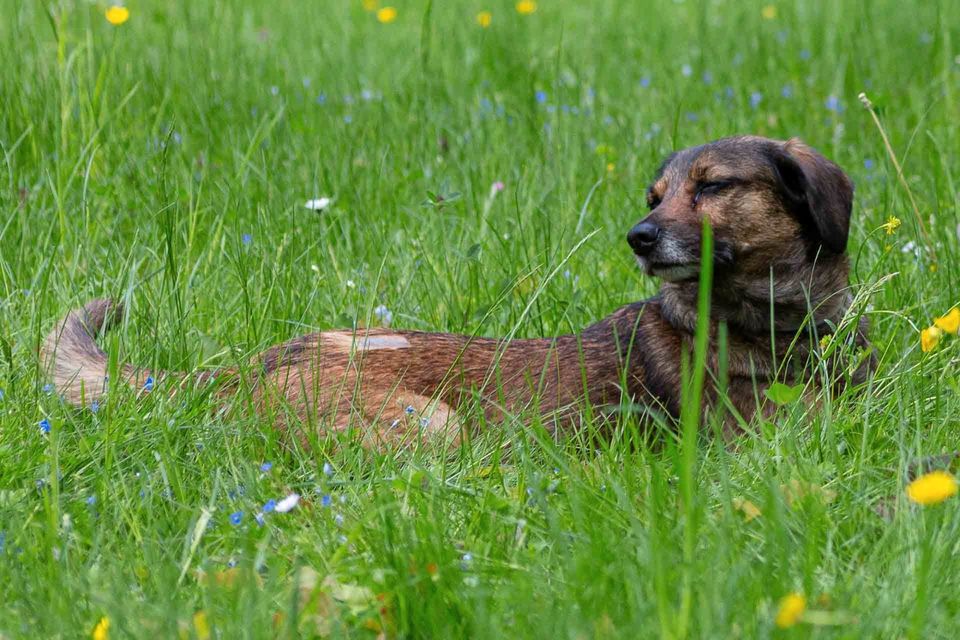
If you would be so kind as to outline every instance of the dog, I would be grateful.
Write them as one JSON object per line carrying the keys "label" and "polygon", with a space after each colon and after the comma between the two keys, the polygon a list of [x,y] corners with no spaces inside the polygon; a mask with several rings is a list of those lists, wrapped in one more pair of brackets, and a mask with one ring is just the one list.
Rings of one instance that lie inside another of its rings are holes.
{"label": "dog", "polygon": [[[852,301],[846,252],[853,199],[853,183],[838,166],[798,139],[779,141],[753,136],[726,138],[674,153],[663,163],[645,194],[650,212],[630,229],[626,239],[643,271],[664,281],[657,296],[625,306],[576,334],[537,339],[503,339],[375,328],[312,333],[273,347],[255,357],[245,369],[175,373],[122,365],[117,372],[122,382],[141,392],[174,392],[187,384],[213,384],[222,399],[238,393],[242,383],[249,389],[257,414],[282,430],[295,430],[306,444],[308,434],[356,429],[369,444],[441,439],[453,444],[470,432],[464,418],[471,406],[482,411],[487,422],[497,422],[528,409],[546,417],[552,426],[568,424],[590,407],[639,406],[677,419],[681,409],[682,352],[692,348],[696,328],[703,218],[712,226],[714,271],[710,302],[709,375],[702,410],[723,406],[733,418],[724,419],[724,433],[736,433],[759,412],[767,416],[772,410],[763,390],[776,381],[791,384],[814,378],[814,385],[861,385],[875,366],[865,318],[855,319],[849,337],[860,357],[854,362],[833,362],[833,369],[845,373],[827,381],[813,374],[821,338],[831,336],[846,318]],[[108,300],[95,300],[60,321],[41,344],[41,360],[63,398],[79,407],[99,400],[106,386],[108,358],[95,339],[122,318],[122,307]],[[719,371],[718,326],[726,325],[726,372]]]}

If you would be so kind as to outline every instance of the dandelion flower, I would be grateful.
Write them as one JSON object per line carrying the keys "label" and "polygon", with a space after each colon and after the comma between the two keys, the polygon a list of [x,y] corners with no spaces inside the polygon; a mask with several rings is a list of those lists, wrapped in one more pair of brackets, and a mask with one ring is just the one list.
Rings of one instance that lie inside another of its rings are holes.
{"label": "dandelion flower", "polygon": [[924,474],[912,481],[907,487],[907,496],[913,501],[924,506],[940,503],[953,496],[958,492],[958,483],[955,477],[946,471],[938,470]]}
{"label": "dandelion flower", "polygon": [[776,18],[777,14],[777,10],[775,6],[771,4],[772,5],[767,5],[762,8],[761,13],[762,17],[767,20],[772,20]]}
{"label": "dandelion flower", "polygon": [[931,351],[938,345],[943,334],[943,330],[935,326],[931,326],[921,331],[921,348],[924,353]]}
{"label": "dandelion flower", "polygon": [[388,24],[394,22],[397,16],[397,9],[391,6],[387,6],[380,9],[375,13],[378,21],[383,24]]}
{"label": "dandelion flower", "polygon": [[882,225],[882,227],[885,231],[887,235],[892,235],[901,225],[900,219],[894,216],[890,216],[887,221],[887,222]]}
{"label": "dandelion flower", "polygon": [[491,12],[487,11],[482,11],[476,15],[476,21],[479,26],[483,28],[488,28],[492,21],[492,16]]}
{"label": "dandelion flower", "polygon": [[110,620],[105,616],[98,621],[91,634],[92,640],[107,640],[109,636],[108,633],[110,626]]}
{"label": "dandelion flower", "polygon": [[130,12],[125,6],[113,5],[108,8],[105,13],[105,17],[110,24],[117,26],[124,24],[129,18]]}
{"label": "dandelion flower", "polygon": [[299,494],[293,493],[276,503],[274,510],[278,513],[285,513],[290,511],[296,507],[299,502],[300,498]]}
{"label": "dandelion flower", "polygon": [[796,625],[799,621],[806,608],[806,600],[802,595],[795,593],[790,593],[781,599],[779,604],[775,622],[776,626],[780,628],[787,628]]}
{"label": "dandelion flower", "polygon": [[960,329],[960,308],[955,307],[949,311],[946,315],[939,317],[934,320],[934,326],[947,333],[953,334],[957,334]]}
{"label": "dandelion flower", "polygon": [[209,625],[205,611],[199,610],[193,616],[193,624],[198,640],[209,640],[211,634]]}
{"label": "dandelion flower", "polygon": [[537,11],[537,3],[533,0],[520,0],[515,6],[517,12],[522,15],[529,15]]}

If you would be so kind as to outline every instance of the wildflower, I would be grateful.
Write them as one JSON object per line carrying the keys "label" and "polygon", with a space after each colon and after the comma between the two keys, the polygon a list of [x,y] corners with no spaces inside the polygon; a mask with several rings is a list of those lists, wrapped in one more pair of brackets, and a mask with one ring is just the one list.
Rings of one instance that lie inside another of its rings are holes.
{"label": "wildflower", "polygon": [[763,98],[763,94],[759,92],[751,92],[749,100],[751,108],[756,109],[761,103]]}
{"label": "wildflower", "polygon": [[44,394],[50,395],[53,391],[53,385],[49,383],[43,385],[42,390]]}
{"label": "wildflower", "polygon": [[198,640],[209,640],[211,634],[209,625],[205,611],[199,610],[193,616],[193,624]]}
{"label": "wildflower", "polygon": [[865,169],[869,171],[873,169],[875,165],[874,161],[872,159],[868,158],[863,160],[863,164]]}
{"label": "wildflower", "polygon": [[702,82],[705,84],[712,84],[713,80],[713,76],[712,75],[709,71],[705,71],[702,75]]}
{"label": "wildflower", "polygon": [[943,334],[943,330],[935,326],[931,326],[921,331],[921,348],[924,353],[931,351],[937,346]]}
{"label": "wildflower", "polygon": [[261,464],[260,469],[263,473],[269,472],[272,468],[272,463],[268,461]]}
{"label": "wildflower", "polygon": [[379,4],[378,0],[363,0],[363,7],[365,11],[370,12],[374,12],[379,8]]}
{"label": "wildflower", "polygon": [[787,84],[782,87],[781,92],[781,96],[786,99],[792,98],[793,94],[793,90],[792,85]]}
{"label": "wildflower", "polygon": [[336,525],[337,526],[341,528],[344,522],[344,518],[342,514],[338,513],[337,513],[334,518],[334,521]]}
{"label": "wildflower", "polygon": [[104,615],[97,623],[92,632],[92,640],[107,640],[109,636],[108,631],[110,627],[110,620]]}
{"label": "wildflower", "polygon": [[538,103],[542,104],[546,102],[548,98],[547,93],[541,90],[535,91],[535,98]]}
{"label": "wildflower", "polygon": [[252,242],[252,238],[251,234],[247,233],[244,233],[241,238],[243,244],[246,245],[250,245]]}
{"label": "wildflower", "polygon": [[374,314],[381,323],[385,325],[389,325],[392,320],[392,313],[386,306],[381,304],[377,306],[374,310]]}
{"label": "wildflower", "polygon": [[275,510],[278,513],[285,513],[290,511],[297,506],[300,499],[299,494],[293,493],[276,503]]}
{"label": "wildflower", "polygon": [[263,513],[269,513],[275,510],[277,503],[275,499],[269,499],[264,505],[262,509]]}
{"label": "wildflower", "polygon": [[836,96],[829,95],[825,102],[825,106],[827,109],[836,113],[839,113],[843,111],[843,107],[840,101]]}
{"label": "wildflower", "polygon": [[93,506],[96,502],[96,496],[92,495],[91,495],[85,501],[87,505]]}
{"label": "wildflower", "polygon": [[607,163],[606,167],[606,171],[609,173],[613,173],[615,169],[615,164],[613,163]]}
{"label": "wildflower", "polygon": [[681,68],[681,74],[685,77],[690,77],[692,74],[692,69],[691,65],[687,64],[683,64]]}
{"label": "wildflower", "polygon": [[1,402],[4,398],[4,390],[2,389],[0,389],[0,400]]}
{"label": "wildflower", "polygon": [[790,593],[780,600],[777,614],[775,618],[775,623],[778,628],[787,628],[793,626],[798,623],[806,608],[806,600],[802,595],[795,593]]}
{"label": "wildflower", "polygon": [[651,84],[651,78],[648,76],[644,76],[640,78],[639,84],[641,88],[648,88]]}
{"label": "wildflower", "polygon": [[767,20],[774,20],[777,16],[777,10],[775,6],[771,4],[772,5],[767,5],[762,8],[761,13],[762,17]]}
{"label": "wildflower", "polygon": [[40,421],[38,425],[41,432],[45,434],[50,433],[51,429],[51,424],[48,419],[45,418]]}
{"label": "wildflower", "polygon": [[415,411],[415,408],[412,406],[407,406],[405,409],[405,413],[408,415],[412,415]]}
{"label": "wildflower", "polygon": [[333,475],[334,471],[332,466],[329,462],[325,462],[323,466],[323,471],[324,475],[328,476],[328,477]]}
{"label": "wildflower", "polygon": [[91,412],[95,414],[98,413],[100,406],[98,401],[94,400],[91,404]]}
{"label": "wildflower", "polygon": [[332,497],[328,494],[324,494],[321,498],[321,505],[324,507],[330,507],[332,503]]}
{"label": "wildflower", "polygon": [[955,495],[958,491],[958,483],[955,477],[946,471],[938,470],[924,474],[912,481],[907,488],[907,495],[912,501],[925,506],[939,503]]}
{"label": "wildflower", "polygon": [[143,387],[143,391],[150,392],[153,390],[155,382],[153,376],[148,376],[144,383]]}
{"label": "wildflower", "polygon": [[233,513],[229,516],[230,523],[235,526],[240,524],[242,520],[243,513],[242,511],[238,511]]}
{"label": "wildflower", "polygon": [[394,21],[397,16],[397,11],[393,6],[388,6],[380,9],[375,13],[378,21],[383,24],[388,24]]}
{"label": "wildflower", "polygon": [[532,0],[520,0],[515,6],[517,12],[522,15],[529,15],[537,11],[537,3]]}
{"label": "wildflower", "polygon": [[809,50],[805,49],[801,49],[799,53],[799,57],[804,61],[809,60],[812,56],[811,52]]}
{"label": "wildflower", "polygon": [[505,184],[501,181],[496,181],[491,185],[490,192],[490,197],[492,198],[505,189]]}
{"label": "wildflower", "polygon": [[934,326],[942,330],[947,333],[953,334],[957,334],[960,327],[960,308],[955,307],[948,312],[945,316],[939,317],[934,320]]}
{"label": "wildflower", "polygon": [[105,13],[105,17],[109,23],[115,26],[123,25],[129,18],[129,10],[125,7],[117,5],[113,5],[108,8]]}
{"label": "wildflower", "polygon": [[900,219],[894,216],[890,216],[887,221],[887,222],[882,225],[882,227],[885,231],[887,235],[892,235],[901,225]]}
{"label": "wildflower", "polygon": [[740,511],[744,517],[744,522],[749,522],[763,514],[761,511],[752,501],[739,497],[733,499],[732,503],[735,510]]}
{"label": "wildflower", "polygon": [[263,512],[259,512],[254,515],[255,521],[259,526],[263,526],[265,521]]}
{"label": "wildflower", "polygon": [[322,211],[328,208],[333,203],[333,199],[329,197],[322,197],[309,200],[305,203],[305,208],[315,211]]}
{"label": "wildflower", "polygon": [[476,20],[478,25],[483,28],[488,28],[492,21],[492,16],[491,12],[487,11],[482,11],[476,15]]}

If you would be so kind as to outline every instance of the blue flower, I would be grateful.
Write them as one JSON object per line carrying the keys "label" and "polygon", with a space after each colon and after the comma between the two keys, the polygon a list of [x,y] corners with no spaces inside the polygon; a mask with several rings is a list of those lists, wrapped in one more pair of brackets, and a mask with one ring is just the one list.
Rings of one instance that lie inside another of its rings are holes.
{"label": "blue flower", "polygon": [[50,395],[53,391],[53,387],[52,384],[48,383],[44,385],[43,385],[42,389],[43,393]]}
{"label": "blue flower", "polygon": [[242,520],[243,513],[241,510],[233,513],[229,516],[230,523],[235,526],[240,524]]}
{"label": "blue flower", "polygon": [[407,406],[405,409],[405,413],[408,415],[412,415],[415,411],[414,407],[412,406]]}
{"label": "blue flower", "polygon": [[323,473],[327,476],[332,476],[334,472],[332,465],[329,462],[325,462],[323,466]]}
{"label": "blue flower", "polygon": [[276,499],[269,499],[264,505],[262,509],[263,513],[269,513],[275,510],[276,504]]}
{"label": "blue flower", "polygon": [[321,505],[324,507],[330,507],[332,503],[332,497],[328,494],[324,494],[321,499]]}
{"label": "blue flower", "polygon": [[268,461],[261,464],[260,469],[263,472],[269,472],[272,468],[272,463]]}
{"label": "blue flower", "polygon": [[48,419],[44,418],[39,423],[39,427],[41,432],[45,434],[50,433],[51,429],[51,424]]}
{"label": "blue flower", "polygon": [[640,78],[639,84],[641,88],[648,88],[651,84],[651,78],[648,76],[644,76]]}
{"label": "blue flower", "polygon": [[91,412],[95,414],[99,411],[100,406],[98,401],[94,400],[91,404]]}
{"label": "blue flower", "polygon": [[713,78],[712,73],[708,72],[710,71],[705,71],[702,75],[702,79],[703,83],[708,85],[712,84]]}
{"label": "blue flower", "polygon": [[750,105],[752,109],[757,109],[763,99],[762,93],[758,92],[752,92],[749,99]]}
{"label": "blue flower", "polygon": [[873,160],[868,158],[866,160],[865,158],[863,163],[866,170],[871,170],[873,169],[875,165]]}
{"label": "blue flower", "polygon": [[96,502],[96,496],[92,495],[91,495],[85,501],[87,505],[94,505]]}
{"label": "blue flower", "polygon": [[809,60],[811,57],[811,53],[809,50],[805,49],[801,49],[799,53],[799,57],[803,60]]}
{"label": "blue flower", "polygon": [[685,77],[689,77],[691,76],[693,71],[691,65],[687,64],[683,64],[681,68],[681,74]]}
{"label": "blue flower", "polygon": [[535,98],[538,103],[542,104],[546,102],[548,98],[546,92],[542,91],[543,90],[539,90],[535,92]]}
{"label": "blue flower", "polygon": [[829,110],[838,113],[842,112],[844,109],[840,101],[836,96],[829,95],[825,102],[825,107]]}
{"label": "blue flower", "polygon": [[252,244],[252,238],[251,234],[247,233],[244,233],[241,238],[243,244],[248,245]]}
{"label": "blue flower", "polygon": [[787,99],[792,98],[793,94],[793,90],[792,85],[787,84],[782,87],[781,92],[781,96]]}
{"label": "blue flower", "polygon": [[152,376],[148,376],[143,385],[143,390],[147,392],[151,392],[154,387],[154,379]]}
{"label": "blue flower", "polygon": [[0,400],[1,402],[4,398],[5,394],[3,389],[0,389]]}
{"label": "blue flower", "polygon": [[338,513],[337,515],[336,513],[334,520],[335,524],[339,527],[343,527],[342,526],[344,522],[344,518],[343,515]]}
{"label": "blue flower", "polygon": [[322,105],[324,105],[327,101],[327,97],[325,93],[321,93],[317,95],[316,99],[316,103]]}
{"label": "blue flower", "polygon": [[347,114],[343,116],[343,119],[344,123],[348,124],[352,123],[353,119],[352,115],[348,114]]}

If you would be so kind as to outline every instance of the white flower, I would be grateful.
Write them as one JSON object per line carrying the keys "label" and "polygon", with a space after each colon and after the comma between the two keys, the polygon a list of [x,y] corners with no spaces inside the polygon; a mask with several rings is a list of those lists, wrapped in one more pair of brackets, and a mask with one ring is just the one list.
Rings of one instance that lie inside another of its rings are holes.
{"label": "white flower", "polygon": [[290,511],[297,506],[300,499],[300,494],[293,493],[277,502],[274,511],[280,513],[285,513]]}
{"label": "white flower", "polygon": [[381,304],[374,309],[374,314],[380,322],[386,325],[390,324],[392,320],[392,313],[386,306]]}
{"label": "white flower", "polygon": [[315,211],[323,211],[329,207],[333,203],[333,198],[327,197],[322,197],[309,200],[305,203],[305,208]]}

